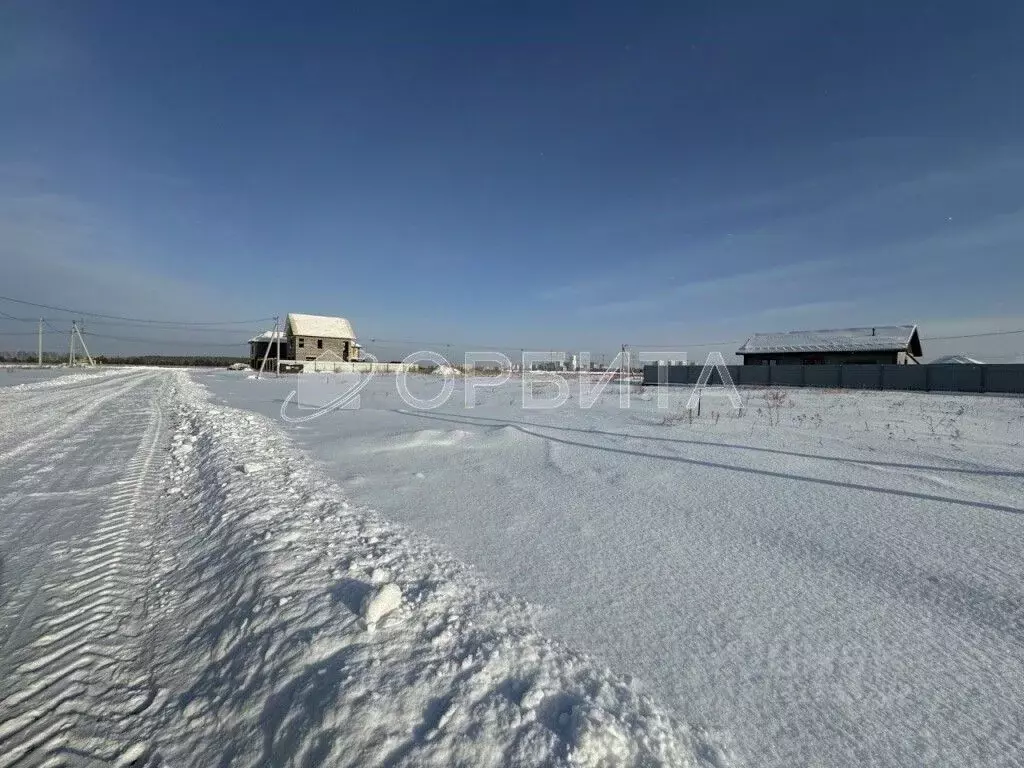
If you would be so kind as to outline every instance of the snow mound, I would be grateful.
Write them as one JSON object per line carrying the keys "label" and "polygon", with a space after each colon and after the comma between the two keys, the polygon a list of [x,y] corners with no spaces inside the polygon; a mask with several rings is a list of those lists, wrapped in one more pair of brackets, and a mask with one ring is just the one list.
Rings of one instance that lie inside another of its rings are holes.
{"label": "snow mound", "polygon": [[462,372],[456,368],[446,365],[440,365],[433,370],[433,375],[446,376],[450,376],[454,377],[461,376]]}
{"label": "snow mound", "polygon": [[392,438],[374,450],[378,452],[396,451],[436,447],[437,448],[451,447],[465,442],[473,438],[473,434],[470,430],[456,429],[452,430],[430,429],[423,429]]}
{"label": "snow mound", "polygon": [[[681,724],[636,685],[538,632],[529,605],[496,592],[460,564],[374,514],[350,508],[333,482],[295,448],[273,420],[240,418],[238,411],[213,404],[199,385],[181,375],[180,432],[196,437],[197,449],[174,458],[185,465],[173,481],[182,488],[181,523],[190,536],[166,565],[180,603],[158,628],[173,651],[162,659],[166,674],[184,687],[185,715],[163,731],[166,764],[322,765],[489,766],[727,766],[731,758],[706,731]],[[236,467],[258,461],[267,471],[245,476]]]}

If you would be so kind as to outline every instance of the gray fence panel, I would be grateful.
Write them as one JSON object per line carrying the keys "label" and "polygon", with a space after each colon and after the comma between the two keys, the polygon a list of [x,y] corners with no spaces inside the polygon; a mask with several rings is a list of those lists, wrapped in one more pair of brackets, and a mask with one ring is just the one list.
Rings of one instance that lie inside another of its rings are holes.
{"label": "gray fence panel", "polygon": [[807,366],[797,365],[776,365],[771,367],[771,384],[778,386],[803,386],[803,369]]}
{"label": "gray fence panel", "polygon": [[882,378],[882,366],[874,364],[841,365],[840,384],[843,388],[856,389],[880,389]]}
{"label": "gray fence panel", "polygon": [[[735,384],[746,386],[797,386],[851,388],[867,388],[905,391],[986,392],[1024,394],[1024,364],[984,365],[866,365],[811,365],[807,366],[785,365],[772,366],[752,365],[726,366]],[[663,367],[662,372],[668,384],[693,386],[697,382],[703,366],[697,365]],[[658,385],[658,365],[646,365],[643,370],[643,384]],[[713,369],[709,382],[710,387],[722,384],[717,372]]]}
{"label": "gray fence panel", "polygon": [[736,382],[738,385],[753,386],[766,386],[769,382],[770,366],[758,365],[746,365],[742,366],[738,366],[739,370]]}
{"label": "gray fence panel", "polygon": [[688,372],[686,366],[668,366],[669,378],[669,383],[674,384],[688,384]]}
{"label": "gray fence panel", "polygon": [[910,365],[884,365],[883,370],[883,388],[887,390],[922,391],[928,390],[928,365]]}
{"label": "gray fence panel", "polygon": [[1024,364],[1007,364],[1005,365],[990,365],[984,367],[984,391],[991,392],[1024,394]]}
{"label": "gray fence panel", "polygon": [[668,378],[669,370],[669,366],[659,366],[656,364],[648,364],[643,366],[642,371],[642,383],[646,386],[651,386],[660,384],[659,377],[659,372],[664,378],[664,383],[670,383]]}
{"label": "gray fence panel", "polygon": [[840,387],[840,365],[825,364],[823,365],[811,365],[807,366],[804,372],[804,385],[810,387],[817,387],[836,388]]}
{"label": "gray fence panel", "polygon": [[929,390],[934,391],[959,392],[980,392],[982,383],[981,366],[965,365],[949,364],[951,365],[929,365]]}

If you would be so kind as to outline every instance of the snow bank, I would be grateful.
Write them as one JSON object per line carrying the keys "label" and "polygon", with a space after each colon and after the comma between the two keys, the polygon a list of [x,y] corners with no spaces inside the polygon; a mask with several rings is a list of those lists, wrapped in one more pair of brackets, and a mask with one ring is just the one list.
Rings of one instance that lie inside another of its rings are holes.
{"label": "snow bank", "polygon": [[[162,676],[181,681],[181,717],[167,727],[167,764],[266,764],[403,765],[726,766],[732,758],[707,731],[679,723],[634,684],[538,633],[530,607],[493,591],[456,562],[370,512],[351,509],[338,488],[296,451],[271,420],[212,405],[201,387],[180,374],[177,379],[177,430],[168,485],[178,489],[182,500],[174,525],[188,532],[166,562],[161,580],[180,599],[157,627],[172,649],[161,660]],[[236,467],[256,464],[266,471],[244,475]]]}

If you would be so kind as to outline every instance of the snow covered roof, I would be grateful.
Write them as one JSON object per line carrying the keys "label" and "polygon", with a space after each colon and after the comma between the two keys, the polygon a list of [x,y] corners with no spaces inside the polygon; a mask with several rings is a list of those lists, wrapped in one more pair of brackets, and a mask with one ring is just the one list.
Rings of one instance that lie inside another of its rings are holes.
{"label": "snow covered roof", "polygon": [[287,326],[292,336],[303,336],[348,339],[354,339],[355,335],[351,325],[347,319],[339,317],[324,316],[289,313],[287,319]]}
{"label": "snow covered roof", "polygon": [[786,333],[755,334],[746,341],[736,354],[796,353],[801,352],[874,352],[908,350],[915,356],[921,355],[921,347],[916,325],[902,325],[804,331],[794,331]]}
{"label": "snow covered roof", "polygon": [[956,354],[941,357],[931,361],[930,364],[936,364],[940,365],[947,364],[984,365],[983,361],[974,359],[965,355]]}
{"label": "snow covered roof", "polygon": [[279,338],[283,341],[286,339],[283,331],[266,331],[248,340],[252,343],[278,339]]}

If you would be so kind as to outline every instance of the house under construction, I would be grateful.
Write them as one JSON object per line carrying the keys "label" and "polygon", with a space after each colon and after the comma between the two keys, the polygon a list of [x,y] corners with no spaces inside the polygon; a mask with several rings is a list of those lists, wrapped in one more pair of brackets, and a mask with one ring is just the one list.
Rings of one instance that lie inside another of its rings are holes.
{"label": "house under construction", "polygon": [[276,366],[279,358],[282,363],[324,360],[353,362],[361,360],[361,350],[350,322],[346,318],[292,313],[288,313],[284,330],[267,331],[249,340],[250,350],[250,364],[254,368],[259,368],[266,357],[267,366]]}

